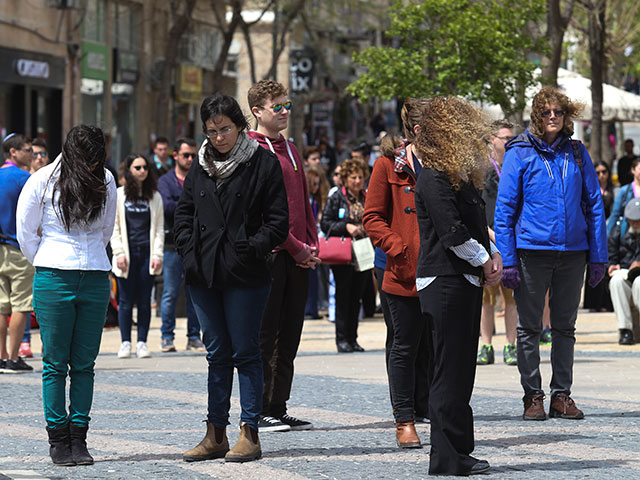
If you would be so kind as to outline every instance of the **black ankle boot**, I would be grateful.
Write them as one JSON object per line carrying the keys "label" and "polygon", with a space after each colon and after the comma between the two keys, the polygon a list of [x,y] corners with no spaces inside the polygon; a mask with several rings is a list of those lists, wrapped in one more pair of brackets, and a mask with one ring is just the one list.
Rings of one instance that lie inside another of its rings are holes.
{"label": "black ankle boot", "polygon": [[48,434],[50,446],[50,454],[53,464],[61,466],[75,466],[76,464],[73,458],[71,450],[71,445],[69,425],[67,424],[61,427],[53,428],[47,426],[46,429]]}
{"label": "black ankle boot", "polygon": [[89,454],[86,443],[86,437],[88,429],[88,425],[82,426],[75,425],[71,422],[70,427],[71,449],[74,462],[78,465],[92,465],[94,461],[93,457]]}

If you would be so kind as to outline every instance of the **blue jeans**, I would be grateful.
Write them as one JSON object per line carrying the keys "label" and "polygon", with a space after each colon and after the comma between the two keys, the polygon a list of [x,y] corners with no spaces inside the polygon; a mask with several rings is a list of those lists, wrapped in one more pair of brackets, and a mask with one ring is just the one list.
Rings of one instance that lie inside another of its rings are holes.
{"label": "blue jeans", "polygon": [[[161,303],[161,310],[162,322],[161,331],[162,339],[166,339],[173,340],[175,327],[176,315],[176,304],[184,276],[184,270],[181,256],[175,251],[165,251],[163,265],[163,293]],[[187,337],[190,339],[200,339],[200,326],[193,305],[189,287],[185,285],[185,294],[187,318]]]}
{"label": "blue jeans", "polygon": [[262,407],[263,375],[259,337],[263,312],[267,302],[270,290],[270,284],[261,287],[216,289],[199,286],[192,286],[191,291],[194,307],[203,332],[203,341],[207,349],[208,371],[208,421],[218,428],[224,428],[228,423],[234,366],[238,371],[241,411],[241,420],[256,430]]}
{"label": "blue jeans", "polygon": [[122,342],[131,340],[132,316],[133,305],[137,304],[137,341],[146,342],[151,318],[151,292],[153,285],[153,278],[149,271],[149,247],[130,246],[130,254],[128,278],[117,278],[119,295],[118,306],[118,319]]}

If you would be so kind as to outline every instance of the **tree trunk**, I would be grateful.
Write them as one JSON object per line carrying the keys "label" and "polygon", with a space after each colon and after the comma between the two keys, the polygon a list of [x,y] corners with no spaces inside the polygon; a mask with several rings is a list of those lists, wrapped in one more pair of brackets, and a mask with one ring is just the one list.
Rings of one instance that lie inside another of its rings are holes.
{"label": "tree trunk", "polygon": [[[168,35],[167,44],[165,50],[165,61],[162,70],[161,75],[159,92],[157,102],[158,102],[155,133],[159,136],[168,136],[169,116],[169,110],[171,94],[171,86],[177,62],[179,44],[182,37],[189,25],[196,0],[183,0],[178,2],[171,2],[171,12],[173,19],[173,24],[170,29]],[[181,6],[184,7],[182,13],[179,12]]]}
{"label": "tree trunk", "polygon": [[[224,17],[220,15],[217,19],[223,35],[223,44],[221,48],[219,56],[215,64],[213,74],[213,91],[219,90],[222,83],[224,73],[224,69],[227,61],[229,51],[236,29],[242,20],[241,14],[243,6],[243,1],[232,1],[232,18],[228,25],[224,29]],[[212,7],[216,13],[216,7],[215,0],[212,0]]]}
{"label": "tree trunk", "polygon": [[592,112],[592,116],[591,123],[592,127],[590,143],[591,148],[590,151],[594,164],[603,159],[602,138],[603,125],[602,121],[603,107],[603,81],[605,62],[605,46],[606,26],[605,22],[606,0],[599,0],[592,3],[589,12],[589,48],[591,68]]}

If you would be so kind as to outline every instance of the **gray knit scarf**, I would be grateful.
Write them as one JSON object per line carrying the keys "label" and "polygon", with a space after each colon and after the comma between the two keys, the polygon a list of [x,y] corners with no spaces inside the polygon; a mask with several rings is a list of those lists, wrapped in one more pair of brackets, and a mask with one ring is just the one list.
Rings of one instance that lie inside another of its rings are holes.
{"label": "gray knit scarf", "polygon": [[239,134],[235,144],[231,151],[226,156],[220,155],[211,145],[209,148],[211,153],[207,154],[207,146],[208,140],[204,141],[199,151],[198,155],[200,164],[210,177],[215,179],[217,187],[222,186],[233,173],[240,165],[247,162],[253,155],[259,146],[257,141],[249,138],[244,131]]}

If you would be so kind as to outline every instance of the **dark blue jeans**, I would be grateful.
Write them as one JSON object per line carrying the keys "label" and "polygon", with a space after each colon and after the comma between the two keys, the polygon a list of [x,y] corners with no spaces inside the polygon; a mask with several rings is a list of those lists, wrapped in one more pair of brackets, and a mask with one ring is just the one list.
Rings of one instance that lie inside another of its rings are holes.
{"label": "dark blue jeans", "polygon": [[207,349],[208,371],[208,421],[218,428],[226,427],[228,423],[234,366],[238,371],[241,411],[241,420],[256,430],[262,408],[263,374],[259,337],[262,317],[270,291],[270,284],[261,287],[245,288],[228,288],[222,289],[192,286],[191,291],[193,303],[203,334],[203,341]]}
{"label": "dark blue jeans", "polygon": [[149,271],[150,260],[149,253],[149,247],[130,246],[130,255],[128,277],[117,279],[119,293],[118,306],[118,319],[122,342],[131,340],[132,316],[133,305],[137,305],[137,340],[146,342],[149,329],[151,314],[151,292],[153,285],[153,278]]}
{"label": "dark blue jeans", "polygon": [[[183,262],[181,256],[175,251],[165,251],[163,265],[163,293],[161,303],[161,310],[162,322],[161,331],[162,339],[174,340],[174,335],[176,316],[176,304],[184,276]],[[185,293],[187,320],[187,337],[190,339],[195,338],[200,339],[200,326],[193,305],[189,287],[185,285]]]}

